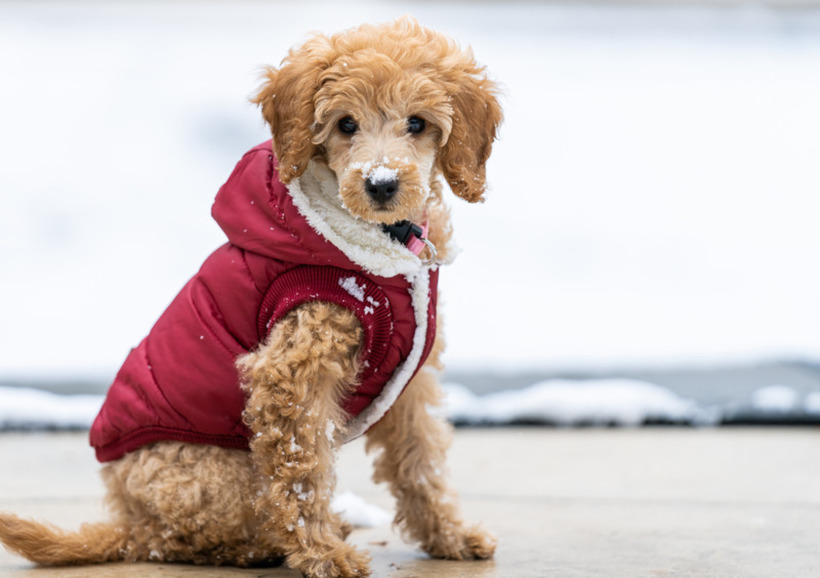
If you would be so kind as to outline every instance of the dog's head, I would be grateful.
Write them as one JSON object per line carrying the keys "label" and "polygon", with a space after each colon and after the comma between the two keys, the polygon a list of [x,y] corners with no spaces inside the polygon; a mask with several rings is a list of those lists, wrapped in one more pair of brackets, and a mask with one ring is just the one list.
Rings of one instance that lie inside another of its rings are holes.
{"label": "dog's head", "polygon": [[469,52],[440,34],[422,27],[413,19],[405,18],[382,26],[367,25],[329,37],[318,35],[290,53],[279,68],[267,68],[266,80],[253,101],[261,106],[264,118],[270,124],[281,179],[286,184],[303,173],[311,159],[319,157],[336,173],[341,200],[352,214],[372,222],[390,223],[409,218],[425,204],[436,176],[442,173],[455,194],[471,202],[483,200],[486,164],[502,114],[495,95],[495,86]]}

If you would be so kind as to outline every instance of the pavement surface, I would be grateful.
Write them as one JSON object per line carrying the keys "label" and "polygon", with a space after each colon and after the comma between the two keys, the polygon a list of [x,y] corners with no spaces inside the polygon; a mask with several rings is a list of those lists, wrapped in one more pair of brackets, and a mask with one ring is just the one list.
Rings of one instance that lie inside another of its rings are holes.
{"label": "pavement surface", "polygon": [[[482,522],[500,538],[496,559],[488,562],[447,562],[430,560],[400,539],[388,526],[356,530],[349,539],[372,553],[374,576],[403,577],[680,577],[807,577],[820,575],[820,430],[813,428],[682,428],[592,429],[500,428],[458,430],[450,456],[451,477],[460,491],[464,518]],[[103,487],[96,474],[98,467],[82,433],[0,434],[0,509],[47,520],[68,529],[104,517],[101,502]],[[212,576],[297,577],[299,573],[282,568],[245,570],[162,564],[110,565],[72,569],[40,569],[0,548],[0,576],[18,578],[157,576]],[[372,503],[391,510],[392,502],[386,490],[369,482],[370,462],[358,440],[344,448],[339,459],[339,491],[350,490]]]}

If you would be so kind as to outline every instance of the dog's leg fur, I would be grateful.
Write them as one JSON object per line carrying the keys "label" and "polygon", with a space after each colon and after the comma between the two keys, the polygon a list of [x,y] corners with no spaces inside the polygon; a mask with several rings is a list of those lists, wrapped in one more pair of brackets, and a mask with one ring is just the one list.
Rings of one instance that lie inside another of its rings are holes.
{"label": "dog's leg fur", "polygon": [[[332,305],[317,303],[300,307],[278,323],[263,346],[240,360],[248,401],[244,418],[253,432],[250,452],[174,442],[156,442],[102,468],[115,523],[85,525],[75,534],[0,513],[0,538],[10,549],[42,565],[68,565],[122,560],[139,561],[191,562],[200,564],[269,565],[285,555],[288,565],[310,576],[369,576],[368,556],[343,541],[349,529],[329,508],[334,485],[333,454],[345,418],[339,404],[355,382],[362,331],[353,313]],[[441,395],[435,372],[442,343],[439,339],[427,363],[385,417],[368,435],[367,448],[383,450],[376,460],[375,481],[387,481],[399,502],[395,522],[431,556],[452,559],[490,558],[495,550],[495,539],[478,527],[466,528],[460,520],[455,497],[444,481],[445,455],[451,436],[449,426],[429,414],[426,407],[439,404]]]}
{"label": "dog's leg fur", "polygon": [[362,330],[354,314],[332,305],[317,303],[301,307],[276,325],[265,345],[240,360],[245,379],[242,387],[250,394],[244,417],[254,433],[251,453],[205,445],[164,442],[148,445],[104,467],[101,473],[108,487],[107,501],[114,515],[114,523],[86,524],[75,534],[6,514],[0,514],[0,540],[10,549],[41,565],[66,565],[120,561],[152,561],[245,566],[274,564],[286,555],[288,564],[311,577],[332,576],[368,576],[369,557],[343,542],[351,527],[328,508],[335,483],[333,471],[336,432],[341,430],[345,420],[339,403],[355,382]]}
{"label": "dog's leg fur", "polygon": [[351,312],[331,304],[311,303],[302,306],[277,323],[266,342],[260,349],[240,359],[239,365],[243,373],[243,387],[249,395],[244,418],[253,433],[251,444],[252,456],[259,473],[268,484],[256,499],[255,509],[262,522],[262,529],[283,551],[288,565],[311,577],[336,576],[369,576],[369,557],[343,541],[345,531],[338,516],[331,513],[330,502],[335,483],[334,466],[335,432],[342,429],[345,418],[339,404],[354,384],[359,367],[358,356],[363,333],[359,322]]}
{"label": "dog's leg fur", "polygon": [[388,413],[367,435],[366,450],[381,449],[375,461],[374,482],[387,481],[397,502],[397,511],[394,522],[411,541],[419,542],[423,550],[433,557],[459,560],[492,558],[497,540],[478,526],[465,527],[459,516],[456,493],[449,488],[445,479],[445,457],[453,434],[447,422],[429,415],[428,407],[440,406],[442,395],[437,376],[441,367],[438,358],[444,346],[440,335],[425,365],[408,386]]}

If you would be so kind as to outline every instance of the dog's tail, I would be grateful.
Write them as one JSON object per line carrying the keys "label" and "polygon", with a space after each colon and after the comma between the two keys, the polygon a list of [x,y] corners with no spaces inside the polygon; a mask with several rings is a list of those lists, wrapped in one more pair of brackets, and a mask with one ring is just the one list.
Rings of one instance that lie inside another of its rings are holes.
{"label": "dog's tail", "polygon": [[53,526],[22,519],[12,514],[0,513],[0,541],[10,550],[38,564],[46,566],[64,566],[119,561],[124,559],[127,536],[125,529],[109,523],[83,524],[77,532],[66,532]]}

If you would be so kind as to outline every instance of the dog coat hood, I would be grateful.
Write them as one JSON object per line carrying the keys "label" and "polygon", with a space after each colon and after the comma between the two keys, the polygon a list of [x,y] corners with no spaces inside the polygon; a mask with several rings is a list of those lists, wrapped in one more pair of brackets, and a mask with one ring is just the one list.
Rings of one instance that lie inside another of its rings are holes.
{"label": "dog coat hood", "polygon": [[246,153],[218,193],[211,213],[229,240],[208,257],[197,274],[182,289],[138,347],[130,352],[115,379],[89,435],[99,461],[111,461],[150,442],[171,440],[247,449],[250,432],[241,420],[246,396],[240,388],[236,359],[264,341],[274,324],[297,306],[312,301],[333,302],[355,313],[364,330],[358,387],[342,404],[349,416],[346,441],[364,433],[386,413],[426,359],[434,343],[438,270],[424,265],[418,257],[375,225],[358,220],[333,201],[335,178],[328,169],[313,164],[304,175],[287,186],[280,182],[270,140]]}

